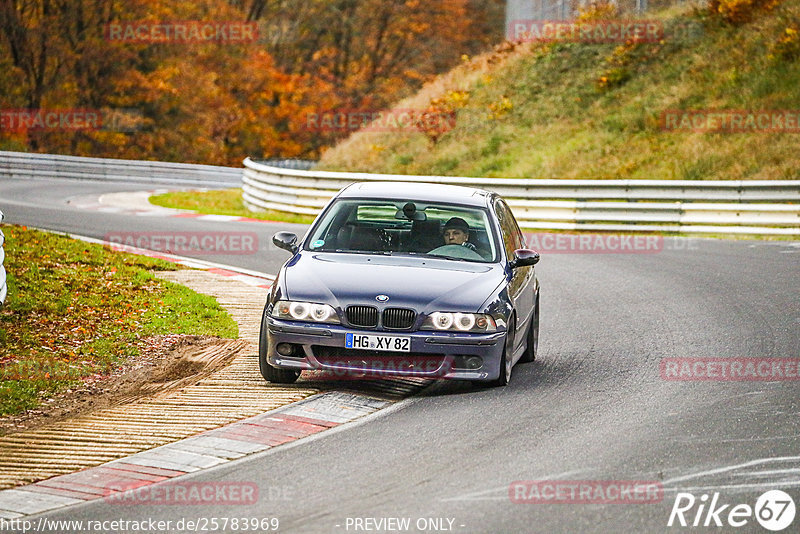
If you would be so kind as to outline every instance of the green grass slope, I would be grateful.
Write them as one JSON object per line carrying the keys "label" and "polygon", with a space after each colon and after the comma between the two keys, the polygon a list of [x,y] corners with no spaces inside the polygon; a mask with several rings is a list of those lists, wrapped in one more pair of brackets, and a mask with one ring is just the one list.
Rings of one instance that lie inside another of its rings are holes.
{"label": "green grass slope", "polygon": [[[675,8],[647,16],[663,22],[664,37],[660,42],[617,44],[564,43],[505,45],[488,54],[469,60],[423,89],[417,95],[397,104],[396,108],[451,110],[458,112],[454,128],[437,137],[420,131],[355,133],[325,154],[320,165],[322,169],[388,173],[507,177],[594,179],[800,179],[800,126],[792,132],[670,131],[661,126],[664,110],[793,110],[796,117],[800,109],[800,0],[786,0],[776,5],[752,9],[752,16],[726,18],[710,8]],[[738,10],[742,3],[761,0],[724,0]]]}

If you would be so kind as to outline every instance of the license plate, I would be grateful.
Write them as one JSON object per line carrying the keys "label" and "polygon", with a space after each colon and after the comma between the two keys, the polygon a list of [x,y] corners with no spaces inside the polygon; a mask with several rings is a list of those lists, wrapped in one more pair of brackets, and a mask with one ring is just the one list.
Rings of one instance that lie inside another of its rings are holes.
{"label": "license plate", "polygon": [[411,341],[411,337],[395,336],[370,335],[354,333],[346,333],[345,348],[352,349],[363,349],[398,352],[410,352]]}

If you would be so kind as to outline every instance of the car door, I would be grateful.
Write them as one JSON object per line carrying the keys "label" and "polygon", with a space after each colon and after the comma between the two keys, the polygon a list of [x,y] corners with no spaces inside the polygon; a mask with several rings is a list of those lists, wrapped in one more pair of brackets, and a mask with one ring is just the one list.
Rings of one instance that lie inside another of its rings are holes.
{"label": "car door", "polygon": [[[511,270],[508,274],[511,278],[509,285],[509,294],[517,313],[515,344],[517,346],[524,342],[524,335],[530,322],[534,304],[534,293],[531,285],[534,271],[532,265]],[[525,248],[524,237],[510,209],[501,198],[495,201],[495,210],[500,226],[506,257],[509,261],[513,260],[515,250]]]}

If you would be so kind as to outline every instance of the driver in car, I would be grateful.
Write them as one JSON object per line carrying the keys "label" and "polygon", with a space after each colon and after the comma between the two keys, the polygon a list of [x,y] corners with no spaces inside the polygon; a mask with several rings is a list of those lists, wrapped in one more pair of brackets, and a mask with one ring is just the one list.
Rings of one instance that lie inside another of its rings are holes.
{"label": "driver in car", "polygon": [[452,217],[445,225],[443,233],[444,245],[458,245],[463,246],[473,251],[477,251],[475,245],[469,242],[469,225],[464,219],[457,217]]}

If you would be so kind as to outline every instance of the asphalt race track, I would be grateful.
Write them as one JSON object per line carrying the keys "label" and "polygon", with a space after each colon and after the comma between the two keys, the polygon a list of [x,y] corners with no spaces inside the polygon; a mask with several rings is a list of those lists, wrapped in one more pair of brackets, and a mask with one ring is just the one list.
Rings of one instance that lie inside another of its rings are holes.
{"label": "asphalt race track", "polygon": [[[276,273],[289,254],[272,245],[271,236],[279,230],[290,230],[303,234],[305,226],[282,223],[274,225],[270,223],[200,222],[189,219],[138,216],[77,209],[67,203],[72,200],[108,193],[143,190],[142,185],[107,182],[67,180],[20,180],[3,179],[0,183],[0,210],[4,212],[6,223],[26,225],[102,239],[109,233],[137,232],[144,233],[168,233],[201,231],[207,233],[258,233],[258,253],[208,254],[182,254],[188,256],[266,273]],[[161,187],[170,187],[165,183]]]}
{"label": "asphalt race track", "polygon": [[[258,504],[246,506],[126,506],[97,501],[47,514],[47,519],[94,520],[171,520],[211,518],[279,518],[278,532],[450,532],[477,533],[580,532],[766,532],[751,515],[738,529],[728,524],[730,510],[741,503],[753,507],[765,491],[779,489],[788,493],[800,509],[800,380],[665,380],[660,371],[663,358],[800,358],[800,243],[787,241],[721,240],[664,238],[661,252],[644,254],[543,253],[536,270],[541,283],[541,338],[537,362],[516,366],[508,388],[480,389],[459,383],[439,382],[425,392],[350,425],[187,477],[192,481],[256,482],[260,487]],[[145,217],[73,210],[64,199],[95,193],[136,190],[136,186],[95,182],[10,180],[0,183],[0,208],[11,222],[102,238],[108,231],[257,231],[261,237],[257,254],[202,258],[272,274],[288,256],[268,243],[277,229],[304,230],[296,225],[264,223],[206,223],[190,219]],[[656,502],[600,503],[512,502],[509,487],[516,481],[651,481],[660,483],[664,493]],[[689,524],[696,519],[703,494],[728,507],[718,515],[724,526],[685,528],[668,523],[678,492],[691,493],[698,502],[684,514]],[[786,532],[800,532],[800,510]],[[401,523],[389,518],[409,519],[408,528]],[[229,524],[225,532],[242,531]]]}

